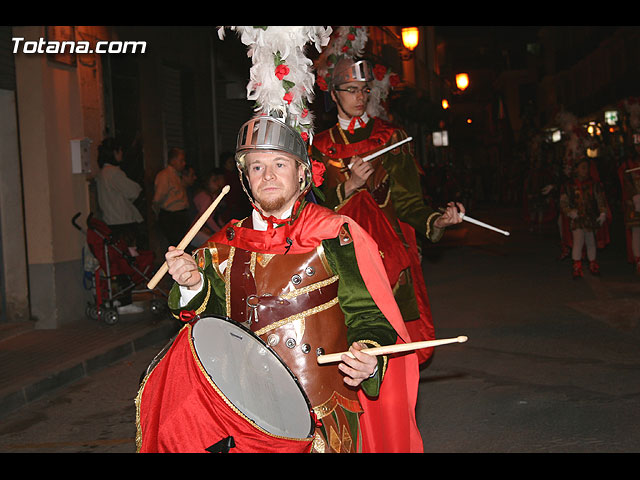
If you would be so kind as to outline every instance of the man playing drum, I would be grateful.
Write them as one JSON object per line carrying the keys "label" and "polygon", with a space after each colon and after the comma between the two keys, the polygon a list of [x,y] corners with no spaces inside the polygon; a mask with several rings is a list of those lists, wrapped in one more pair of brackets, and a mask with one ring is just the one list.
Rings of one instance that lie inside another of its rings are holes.
{"label": "man playing drum", "polygon": [[[192,324],[209,315],[224,316],[244,325],[265,342],[280,357],[300,383],[309,400],[317,424],[308,452],[422,452],[422,441],[415,422],[415,406],[419,373],[417,355],[413,353],[390,357],[364,354],[360,351],[367,347],[409,342],[408,336],[384,270],[377,246],[368,234],[352,220],[306,200],[314,177],[306,146],[299,133],[279,119],[259,115],[242,126],[238,138],[236,159],[241,178],[254,208],[252,215],[240,221],[233,220],[191,256],[171,246],[165,256],[170,274],[176,283],[169,294],[169,305],[175,316]],[[139,437],[153,437],[153,443],[140,451],[170,450],[172,430],[171,414],[164,424],[157,413],[145,411],[144,399],[139,408]],[[341,364],[318,365],[317,355],[348,350],[354,357],[343,355]],[[199,447],[190,444],[184,448],[202,451],[221,438],[209,438]],[[276,451],[269,441],[264,441],[264,451]],[[206,409],[194,409],[194,415],[207,416]],[[146,378],[148,384],[165,359]],[[154,433],[145,432],[145,422],[153,425]],[[162,379],[164,391],[172,384],[172,380]],[[242,437],[234,438],[236,446],[243,442]],[[203,436],[194,430],[192,437]],[[173,441],[176,451],[182,448]]]}
{"label": "man playing drum", "polygon": [[[325,198],[323,205],[352,218],[370,233],[382,251],[384,264],[412,341],[431,340],[435,338],[434,326],[425,281],[423,276],[420,252],[422,238],[434,243],[441,239],[446,228],[462,222],[460,215],[465,213],[464,205],[450,201],[443,213],[423,201],[420,177],[410,143],[405,143],[369,161],[365,158],[380,150],[408,139],[407,133],[401,128],[371,113],[380,110],[372,87],[375,83],[374,69],[368,60],[357,60],[346,53],[330,62],[323,84],[336,106],[338,121],[334,126],[317,134],[312,145],[311,156],[326,166],[322,188]],[[433,349],[424,349],[417,352],[420,362],[424,363],[431,357]],[[339,35],[336,40],[344,39],[344,35]],[[365,27],[354,27],[359,31]]]}

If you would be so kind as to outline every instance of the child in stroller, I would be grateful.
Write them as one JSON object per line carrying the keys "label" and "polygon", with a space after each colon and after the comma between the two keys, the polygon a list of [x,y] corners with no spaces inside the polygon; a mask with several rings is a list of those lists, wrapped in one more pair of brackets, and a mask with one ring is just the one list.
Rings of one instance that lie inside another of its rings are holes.
{"label": "child in stroller", "polygon": [[[151,312],[160,313],[164,310],[166,301],[159,300],[154,296],[159,294],[166,298],[167,294],[158,288],[151,291],[147,289],[143,290],[135,289],[142,284],[146,285],[149,280],[146,274],[151,273],[154,258],[153,251],[141,251],[129,246],[123,237],[116,237],[107,225],[90,214],[87,219],[86,241],[90,251],[97,261],[98,266],[93,273],[92,278],[93,287],[95,291],[95,304],[87,307],[87,314],[90,318],[103,320],[108,324],[116,324],[120,314],[129,313],[137,313],[142,310],[132,304],[132,294],[143,292],[152,292],[154,297],[151,301]],[[76,220],[81,213],[77,213],[72,220],[73,226],[82,231]]]}

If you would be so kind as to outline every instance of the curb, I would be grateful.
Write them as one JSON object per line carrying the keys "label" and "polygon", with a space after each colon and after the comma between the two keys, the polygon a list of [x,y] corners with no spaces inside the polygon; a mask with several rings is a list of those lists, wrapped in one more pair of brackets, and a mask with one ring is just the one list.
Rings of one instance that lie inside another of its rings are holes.
{"label": "curb", "polygon": [[49,374],[45,377],[11,391],[0,394],[0,419],[6,418],[10,414],[30,403],[41,398],[54,391],[92,374],[116,362],[120,361],[137,352],[163,341],[168,341],[176,332],[176,323],[167,323],[147,332],[143,332],[137,337],[110,348],[105,351],[68,366],[61,366],[57,372]]}

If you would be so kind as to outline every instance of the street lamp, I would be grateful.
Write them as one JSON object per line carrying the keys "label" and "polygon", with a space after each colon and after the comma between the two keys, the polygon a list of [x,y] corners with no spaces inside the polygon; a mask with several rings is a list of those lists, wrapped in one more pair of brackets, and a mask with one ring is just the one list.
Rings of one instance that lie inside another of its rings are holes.
{"label": "street lamp", "polygon": [[464,91],[469,85],[469,79],[468,74],[464,73],[460,73],[455,76],[456,82],[456,86],[457,86],[459,90]]}
{"label": "street lamp", "polygon": [[419,31],[417,27],[406,27],[401,29],[402,40],[404,47],[410,51],[413,51],[419,43]]}
{"label": "street lamp", "polygon": [[447,99],[443,99],[441,103],[443,109],[445,109],[445,110],[449,108],[449,103]]}

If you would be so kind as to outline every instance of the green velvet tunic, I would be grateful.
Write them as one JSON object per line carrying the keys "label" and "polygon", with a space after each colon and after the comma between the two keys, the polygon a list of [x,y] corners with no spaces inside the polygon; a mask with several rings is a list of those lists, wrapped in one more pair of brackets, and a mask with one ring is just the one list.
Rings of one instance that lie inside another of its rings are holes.
{"label": "green velvet tunic", "polygon": [[[432,242],[438,242],[442,237],[444,230],[435,228],[432,223],[442,214],[424,202],[420,180],[420,175],[409,146],[405,144],[399,149],[395,149],[382,155],[381,159],[382,165],[389,175],[390,179],[390,199],[398,219],[412,226],[419,237],[427,238]],[[324,206],[334,209],[345,201],[344,183],[340,183],[337,187],[327,187],[331,182],[325,182],[322,187],[325,198]],[[363,127],[355,129],[353,134],[343,130],[346,139],[349,144],[354,144],[368,139],[371,135],[375,122],[383,121],[375,117]],[[324,154],[313,143],[311,156],[315,160],[327,164],[329,157]],[[394,134],[386,146],[406,138],[407,134],[401,129],[396,129]],[[336,139],[342,138],[338,131],[340,127],[336,125],[332,128]],[[348,163],[350,159],[344,158],[344,164]]]}
{"label": "green velvet tunic", "polygon": [[[368,291],[358,268],[353,242],[342,246],[337,238],[322,241],[326,258],[333,273],[339,276],[338,285],[338,300],[345,317],[348,345],[359,340],[374,346],[395,344],[397,337],[395,330],[380,311]],[[216,271],[210,253],[205,249],[205,265],[199,269],[203,276],[203,287],[199,292],[188,304],[181,308],[180,303],[181,293],[178,285],[174,284],[169,294],[168,306],[176,318],[182,310],[198,312],[201,317],[209,315],[226,316],[225,282]],[[370,396],[376,396],[379,391],[387,360],[386,356],[379,356],[377,374],[361,384],[365,393]],[[345,223],[345,229],[349,229]]]}

